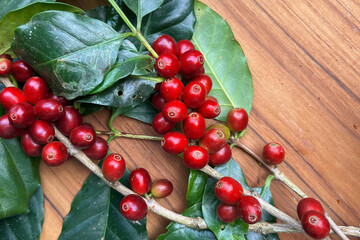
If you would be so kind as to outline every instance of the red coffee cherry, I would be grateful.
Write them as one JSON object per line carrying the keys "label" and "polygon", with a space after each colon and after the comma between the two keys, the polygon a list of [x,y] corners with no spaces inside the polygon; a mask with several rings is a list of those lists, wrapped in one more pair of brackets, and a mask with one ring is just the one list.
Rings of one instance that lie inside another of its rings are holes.
{"label": "red coffee cherry", "polygon": [[61,142],[57,141],[53,141],[45,145],[42,150],[42,158],[45,163],[51,166],[56,166],[60,165],[66,161],[68,157],[68,152],[66,146]]}
{"label": "red coffee cherry", "polygon": [[218,151],[214,153],[209,154],[209,160],[210,164],[214,166],[218,166],[226,163],[230,160],[232,156],[232,152],[230,146],[227,144],[225,144],[223,148],[222,148]]}
{"label": "red coffee cherry", "polygon": [[145,201],[138,195],[135,194],[131,194],[126,196],[121,200],[120,205],[120,210],[122,215],[127,219],[134,221],[138,221],[146,217],[147,213],[147,205]]}
{"label": "red coffee cherry", "polygon": [[160,92],[165,102],[167,102],[175,100],[180,100],[184,89],[184,85],[179,78],[171,78],[169,79],[165,79],[162,83],[160,87]]}
{"label": "red coffee cherry", "polygon": [[204,64],[204,57],[202,53],[197,50],[189,50],[182,55],[180,59],[180,73],[183,75],[188,76],[192,76],[198,73],[203,66]]}
{"label": "red coffee cherry", "polygon": [[238,208],[239,214],[242,220],[249,224],[253,224],[256,223],[261,220],[262,213],[262,209],[260,204],[258,200],[255,197],[251,196],[244,196],[239,199],[238,204]]}
{"label": "red coffee cherry", "polygon": [[184,40],[180,40],[177,44],[177,55],[179,59],[185,52],[186,52],[190,50],[194,50],[195,48],[192,42],[186,39],[182,39]]}
{"label": "red coffee cherry", "polygon": [[6,114],[0,117],[0,138],[9,139],[14,138],[20,136],[27,131],[23,127],[22,129],[14,127],[10,122],[9,119],[8,114]]}
{"label": "red coffee cherry", "polygon": [[9,60],[10,60],[11,63],[13,61],[13,58],[10,56],[12,55],[6,54],[2,54],[1,53],[0,58],[5,58]]}
{"label": "red coffee cherry", "polygon": [[222,222],[229,223],[234,221],[239,217],[238,212],[237,206],[231,205],[227,205],[221,202],[218,206],[217,209],[217,215]]}
{"label": "red coffee cherry", "polygon": [[279,164],[284,160],[285,154],[284,148],[278,143],[274,142],[270,142],[264,146],[262,155],[266,163],[270,165],[274,165]]}
{"label": "red coffee cherry", "polygon": [[173,130],[175,126],[175,123],[172,123],[166,120],[163,116],[161,112],[154,117],[152,124],[153,129],[159,134],[163,135],[164,134],[169,132]]}
{"label": "red coffee cherry", "polygon": [[84,149],[89,147],[95,143],[96,137],[96,133],[93,127],[89,124],[81,124],[73,129],[70,134],[69,137],[70,142],[75,146],[81,149]]}
{"label": "red coffee cherry", "polygon": [[164,135],[161,141],[161,145],[164,151],[171,154],[179,154],[183,152],[188,145],[188,140],[185,135],[182,134],[177,132],[169,132]]}
{"label": "red coffee cherry", "polygon": [[211,100],[217,103],[218,103],[218,100],[213,96],[207,95],[205,99],[207,100]]}
{"label": "red coffee cherry", "polygon": [[20,82],[24,82],[28,79],[34,75],[34,72],[30,65],[29,65],[25,62],[22,60],[18,60],[12,64],[12,74],[16,80]]}
{"label": "red coffee cherry", "polygon": [[206,166],[209,160],[209,155],[207,151],[203,147],[199,146],[189,146],[184,150],[183,157],[183,161],[186,166],[191,169],[200,169]]}
{"label": "red coffee cherry", "polygon": [[302,219],[305,213],[312,210],[315,211],[319,212],[322,214],[324,214],[324,210],[320,202],[313,198],[308,197],[300,200],[297,206],[297,213],[300,220]]}
{"label": "red coffee cherry", "polygon": [[22,102],[26,102],[25,98],[22,91],[19,89],[15,87],[5,87],[0,93],[0,102],[5,109],[7,110],[12,106],[18,103]]}
{"label": "red coffee cherry", "polygon": [[161,76],[165,78],[170,78],[175,77],[175,75],[179,72],[180,66],[179,60],[177,58],[174,54],[168,53],[162,53],[158,58],[156,61],[156,65],[155,66],[157,73]]}
{"label": "red coffee cherry", "polygon": [[197,108],[203,105],[204,104],[206,95],[207,95],[205,86],[201,83],[196,81],[191,81],[193,82],[188,83],[185,88],[183,94],[183,100],[187,107],[188,106],[190,108]]}
{"label": "red coffee cherry", "polygon": [[97,136],[95,142],[89,148],[83,149],[83,151],[90,159],[94,160],[98,160],[102,159],[107,155],[109,148],[107,141],[102,138]]}
{"label": "red coffee cherry", "polygon": [[173,189],[173,185],[170,180],[164,179],[158,179],[160,180],[156,180],[151,186],[151,195],[156,198],[163,198],[168,196],[172,193]]}
{"label": "red coffee cherry", "polygon": [[161,92],[156,92],[152,97],[151,99],[152,103],[152,104],[158,111],[162,111],[162,109],[166,102],[165,101],[163,97],[160,93]]}
{"label": "red coffee cherry", "polygon": [[52,125],[48,122],[41,120],[36,120],[30,125],[29,130],[29,132],[33,140],[39,144],[43,144],[44,145],[54,140],[55,131]]}
{"label": "red coffee cherry", "polygon": [[162,110],[163,117],[168,121],[172,123],[177,123],[182,121],[186,118],[187,114],[187,108],[185,104],[183,102],[179,101],[170,101],[165,104]]}
{"label": "red coffee cherry", "polygon": [[143,168],[139,168],[134,170],[130,173],[129,180],[129,184],[132,190],[138,194],[141,195],[143,195],[149,192],[150,191],[151,183],[151,179],[150,175],[146,169]]}
{"label": "red coffee cherry", "polygon": [[51,92],[49,92],[48,95],[48,99],[54,100],[60,102],[60,104],[64,107],[65,107],[71,104],[71,101],[67,100],[65,97],[61,96],[57,96],[55,95]]}
{"label": "red coffee cherry", "polygon": [[223,148],[226,143],[226,139],[224,134],[221,130],[215,129],[208,129],[205,134],[199,141],[199,145],[205,148],[209,153],[213,153],[217,152],[222,148]]}
{"label": "red coffee cherry", "polygon": [[42,99],[37,102],[35,106],[35,111],[38,118],[42,120],[51,122],[59,120],[62,114],[64,109],[60,102],[54,100],[48,99]]}
{"label": "red coffee cherry", "polygon": [[242,197],[243,191],[241,184],[234,179],[230,177],[223,177],[216,183],[215,188],[215,194],[219,200],[226,204],[230,205],[234,205],[237,204],[238,200]]}
{"label": "red coffee cherry", "polygon": [[34,141],[33,140],[28,132],[25,132],[21,137],[21,144],[24,151],[27,155],[35,157],[36,156],[40,156],[44,145],[39,144]]}
{"label": "red coffee cherry", "polygon": [[246,111],[242,108],[233,108],[228,112],[227,119],[227,125],[229,129],[233,132],[238,132],[243,130],[247,127],[248,123],[248,115]]}
{"label": "red coffee cherry", "polygon": [[10,108],[8,114],[10,123],[16,127],[17,128],[26,128],[32,124],[35,119],[35,112],[33,106],[26,102],[22,102],[14,105]]}
{"label": "red coffee cherry", "polygon": [[221,108],[217,101],[215,101],[211,99],[206,99],[204,103],[198,108],[197,109],[198,112],[202,114],[204,118],[212,119],[213,118],[218,117],[221,112]]}
{"label": "red coffee cherry", "polygon": [[206,128],[205,121],[201,114],[196,112],[192,112],[187,115],[183,122],[183,127],[184,133],[186,137],[192,140],[196,140],[201,138],[205,133]]}
{"label": "red coffee cherry", "polygon": [[216,124],[214,124],[210,126],[207,130],[212,129],[217,129],[222,131],[225,135],[226,140],[228,140],[230,138],[231,134],[231,133],[228,127],[222,124],[218,123]]}
{"label": "red coffee cherry", "polygon": [[171,36],[167,35],[163,35],[159,37],[153,42],[152,46],[156,53],[159,55],[166,52],[171,53],[175,55],[177,54],[177,46],[176,42]]}
{"label": "red coffee cherry", "polygon": [[6,58],[0,58],[0,76],[7,76],[11,73],[12,69],[12,64],[10,60]]}
{"label": "red coffee cherry", "polygon": [[301,220],[301,223],[304,230],[309,236],[315,239],[322,239],[326,238],[329,234],[330,230],[330,225],[328,221],[325,217],[324,215],[319,212],[311,210],[304,214]]}
{"label": "red coffee cherry", "polygon": [[192,81],[196,81],[201,83],[205,86],[207,94],[209,94],[212,88],[213,82],[212,84],[212,80],[208,75],[204,74],[202,74],[197,76],[193,78],[192,77]]}
{"label": "red coffee cherry", "polygon": [[42,78],[38,77],[30,77],[26,82],[23,88],[24,94],[26,101],[27,101],[32,104],[36,104],[39,100],[47,98],[49,89],[47,84]]}
{"label": "red coffee cherry", "polygon": [[73,107],[69,106],[68,107],[64,107],[64,109],[63,113],[58,122],[58,127],[59,129],[64,135],[69,136],[70,133],[72,129],[78,126],[82,123],[82,117],[78,110]]}
{"label": "red coffee cherry", "polygon": [[102,167],[102,171],[105,179],[106,179],[111,182],[114,182],[119,180],[124,174],[126,166],[125,162],[123,158],[120,154],[110,154],[104,159]]}

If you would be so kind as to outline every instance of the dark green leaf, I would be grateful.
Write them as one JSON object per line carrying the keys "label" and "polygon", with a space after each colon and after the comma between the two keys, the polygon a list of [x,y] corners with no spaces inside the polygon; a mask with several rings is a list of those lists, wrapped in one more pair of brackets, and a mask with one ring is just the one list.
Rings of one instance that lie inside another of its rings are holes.
{"label": "dark green leaf", "polygon": [[205,60],[205,72],[213,79],[213,87],[210,94],[218,99],[222,112],[217,118],[219,121],[226,121],[226,117],[229,110],[235,107],[243,107],[249,114],[252,106],[253,88],[251,74],[249,70],[245,56],[239,44],[235,39],[228,23],[220,16],[204,4],[196,0],[195,5],[195,12],[197,20],[194,35],[192,40],[196,48],[204,54]]}
{"label": "dark green leaf", "polygon": [[41,187],[39,187],[30,200],[29,207],[30,211],[29,214],[24,214],[11,217],[0,220],[0,240],[14,240],[21,239],[32,240],[36,240],[40,239],[41,232],[44,218],[44,207],[43,192]]}
{"label": "dark green leaf", "polygon": [[130,9],[132,11],[137,15],[137,21],[140,22],[144,16],[155,10],[162,4],[164,0],[124,0],[125,3]]}
{"label": "dark green leaf", "polygon": [[154,67],[154,62],[153,58],[148,55],[144,55],[139,53],[131,42],[127,40],[125,40],[120,48],[118,55],[119,56],[117,62],[108,73],[105,78],[103,82],[90,93],[92,94],[101,92],[112,85],[119,80],[131,75],[139,76],[140,75],[145,75],[153,71]]}
{"label": "dark green leaf", "polygon": [[122,114],[122,115],[150,124],[152,124],[152,122],[154,118],[158,113],[158,111],[154,108],[150,102],[147,101],[141,104]]}
{"label": "dark green leaf", "polygon": [[89,96],[78,100],[78,102],[89,103],[105,106],[117,108],[121,108],[125,112],[134,107],[142,103],[149,97],[153,90],[155,85],[154,81],[145,80],[140,78],[127,77],[100,93]]}
{"label": "dark green leaf", "polygon": [[104,107],[100,105],[91,104],[87,103],[79,103],[75,102],[74,106],[78,109],[82,116],[85,116],[100,110]]}
{"label": "dark green leaf", "polygon": [[6,140],[0,138],[0,212],[0,218],[8,217],[29,212],[28,204],[31,197],[38,188],[40,184],[40,180],[38,168],[40,158],[32,158],[26,155],[23,151],[19,139],[14,139]]}
{"label": "dark green leaf", "polygon": [[[64,221],[61,236],[60,234],[59,240],[69,239],[70,240],[76,239],[97,240],[101,239],[112,240],[120,240],[147,239],[146,223],[146,219],[136,222],[125,219],[120,212],[119,207],[122,196],[117,192],[111,188],[98,177],[94,174],[91,174],[85,182],[82,188],[76,196],[72,204],[71,209]],[[129,172],[127,171],[121,180],[122,183],[128,186],[128,180]]]}
{"label": "dark green leaf", "polygon": [[0,15],[0,19],[2,19],[8,12],[16,10],[24,7],[33,3],[40,2],[54,2],[57,0],[2,0],[1,2]]}
{"label": "dark green leaf", "polygon": [[15,10],[8,13],[0,20],[0,54],[4,53],[10,49],[12,41],[14,37],[14,32],[17,27],[26,23],[35,15],[41,12],[49,10],[60,10],[78,13],[83,13],[83,10],[80,9],[73,6],[62,3],[55,3],[37,2],[39,3],[34,3],[26,6],[26,7]]}
{"label": "dark green leaf", "polygon": [[190,172],[188,182],[188,188],[186,198],[187,202],[187,206],[189,207],[197,203],[201,203],[208,177],[206,174],[200,171],[196,170],[190,170]]}
{"label": "dark green leaf", "polygon": [[15,37],[12,47],[13,51],[31,65],[49,84],[54,94],[64,96],[69,99],[85,95],[91,91],[101,83],[107,73],[116,61],[118,50],[125,35],[120,35],[109,26],[98,20],[72,13],[59,11],[47,11],[34,16],[28,23],[17,28],[15,32]]}

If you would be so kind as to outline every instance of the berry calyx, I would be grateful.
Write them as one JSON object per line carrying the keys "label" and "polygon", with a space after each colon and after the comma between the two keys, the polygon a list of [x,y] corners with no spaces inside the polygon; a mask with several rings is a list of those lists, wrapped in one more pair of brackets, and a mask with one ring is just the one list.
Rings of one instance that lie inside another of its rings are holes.
{"label": "berry calyx", "polygon": [[228,205],[221,202],[218,206],[216,211],[217,213],[217,215],[222,222],[229,223],[234,221],[239,217],[238,212],[237,206],[232,205]]}
{"label": "berry calyx", "polygon": [[199,72],[203,66],[204,64],[204,57],[202,53],[197,50],[190,50],[186,52],[180,57],[180,72],[182,75],[189,76],[193,76]]}
{"label": "berry calyx", "polygon": [[262,213],[262,209],[260,204],[258,200],[255,197],[251,196],[244,196],[239,199],[238,204],[238,209],[240,217],[242,220],[249,224],[253,224],[256,223],[261,220]]}
{"label": "berry calyx", "polygon": [[153,129],[157,132],[157,133],[162,135],[167,133],[173,130],[175,126],[175,123],[172,123],[166,120],[163,116],[161,112],[154,117],[152,124]]}
{"label": "berry calyx", "polygon": [[68,152],[66,147],[62,142],[56,141],[54,141],[49,143],[44,146],[41,153],[43,161],[47,164],[51,166],[56,166],[60,165],[66,161],[68,157]]}
{"label": "berry calyx", "polygon": [[48,99],[44,99],[37,101],[37,102],[35,106],[35,111],[38,118],[42,120],[51,122],[59,120],[62,114],[64,109],[60,102],[54,100]]}
{"label": "berry calyx", "polygon": [[240,183],[234,179],[230,177],[223,177],[219,180],[218,180],[215,186],[215,194],[219,200],[226,204],[231,205],[235,205],[242,196],[243,194],[243,189]]}
{"label": "berry calyx", "polygon": [[52,125],[48,122],[41,120],[36,120],[30,125],[29,130],[29,132],[33,140],[39,144],[43,144],[44,145],[54,140],[55,131]]}
{"label": "berry calyx", "polygon": [[179,59],[183,54],[187,52],[187,51],[194,50],[195,48],[193,44],[190,40],[185,39],[181,40],[177,43],[177,55]]}
{"label": "berry calyx", "polygon": [[126,196],[121,200],[120,205],[120,210],[122,215],[127,219],[134,221],[138,221],[144,218],[147,214],[147,205],[143,198],[138,195],[135,194],[131,194]]}
{"label": "berry calyx", "polygon": [[201,83],[205,86],[207,94],[209,94],[212,88],[213,82],[212,84],[212,80],[208,75],[204,74],[200,74],[202,75],[197,75],[197,76],[191,79],[191,81],[196,81]]}
{"label": "berry calyx", "polygon": [[155,66],[157,73],[161,76],[165,78],[170,78],[175,77],[175,75],[179,72],[180,66],[179,60],[177,58],[174,54],[168,53],[162,53],[158,58],[156,61],[156,65]]}
{"label": "berry calyx", "polygon": [[208,129],[205,134],[199,141],[199,145],[205,148],[209,153],[213,153],[217,152],[222,148],[223,148],[226,143],[226,140],[225,135],[221,130],[215,129]]}
{"label": "berry calyx", "polygon": [[179,78],[171,78],[169,79],[165,79],[162,83],[160,87],[160,93],[164,100],[167,102],[175,100],[180,100],[184,89],[184,85]]}
{"label": "berry calyx", "polygon": [[192,140],[196,140],[201,138],[205,133],[206,128],[205,121],[201,114],[196,112],[192,112],[187,115],[183,122],[183,130],[186,137]]}
{"label": "berry calyx", "polygon": [[0,93],[0,102],[4,108],[8,110],[10,107],[18,103],[22,102],[26,102],[26,100],[24,96],[23,91],[15,87],[5,87]]}
{"label": "berry calyx", "polygon": [[102,167],[102,170],[104,178],[111,182],[118,181],[124,174],[126,166],[125,162],[123,158],[120,154],[110,154],[104,159]]}
{"label": "berry calyx", "polygon": [[274,142],[270,142],[264,146],[262,154],[264,159],[266,163],[270,165],[274,165],[279,164],[284,160],[285,154],[284,148],[278,143]]}
{"label": "berry calyx", "polygon": [[183,152],[188,145],[188,140],[185,135],[182,134],[177,132],[169,132],[164,135],[161,141],[161,145],[164,151],[171,154],[178,154]]}
{"label": "berry calyx", "polygon": [[24,82],[28,79],[34,75],[34,72],[30,65],[29,65],[25,62],[22,60],[18,60],[12,64],[12,74],[16,80],[20,82]]}
{"label": "berry calyx", "polygon": [[170,180],[164,179],[159,179],[152,183],[150,193],[151,191],[151,195],[156,198],[163,198],[168,196],[172,193],[173,189],[173,185]]}
{"label": "berry calyx", "polygon": [[330,226],[328,221],[325,217],[324,215],[319,212],[311,210],[307,212],[306,212],[302,218],[301,221],[302,226],[305,232],[311,237],[315,239],[322,239],[326,238],[329,234],[330,230]]}
{"label": "berry calyx", "polygon": [[162,110],[163,117],[168,121],[172,123],[178,123],[182,121],[186,118],[187,114],[187,108],[185,104],[183,102],[179,101],[170,101],[165,104]]}
{"label": "berry calyx", "polygon": [[12,64],[10,60],[6,58],[0,58],[0,76],[7,76],[11,73],[12,69]]}
{"label": "berry calyx", "polygon": [[21,137],[21,144],[24,151],[27,155],[35,157],[36,156],[40,156],[42,151],[43,145],[37,143],[33,140],[28,132],[25,132]]}
{"label": "berry calyx", "polygon": [[139,168],[134,170],[130,173],[129,180],[129,184],[132,190],[138,194],[141,195],[143,195],[150,191],[151,183],[151,179],[150,175],[146,169],[142,168]]}
{"label": "berry calyx", "polygon": [[229,129],[233,132],[238,132],[243,130],[247,127],[248,123],[248,115],[246,111],[242,108],[233,108],[228,112],[227,119],[227,125]]}
{"label": "berry calyx", "polygon": [[222,148],[218,151],[214,153],[209,154],[209,163],[214,166],[218,166],[228,162],[231,158],[232,156],[232,152],[230,146],[227,144],[225,144],[223,148]]}
{"label": "berry calyx", "polygon": [[22,128],[17,128],[10,123],[9,119],[8,114],[6,114],[0,117],[0,138],[9,139],[14,138],[20,136],[24,133],[25,133],[26,129]]}
{"label": "berry calyx", "polygon": [[106,140],[102,138],[97,136],[95,142],[89,148],[83,149],[83,151],[90,159],[94,160],[98,160],[102,159],[107,155],[109,148],[109,146]]}
{"label": "berry calyx", "polygon": [[213,101],[215,100],[208,98],[210,99],[206,99],[204,103],[198,108],[197,109],[198,112],[202,114],[204,118],[212,119],[213,118],[218,117],[221,112],[221,108],[217,101]]}
{"label": "berry calyx", "polygon": [[162,109],[166,102],[165,101],[163,97],[160,93],[161,92],[157,92],[152,96],[151,100],[152,104],[158,111],[162,111]]}
{"label": "berry calyx", "polygon": [[49,89],[47,84],[42,78],[38,77],[31,77],[26,81],[24,86],[23,88],[24,94],[26,101],[27,101],[32,104],[36,104],[39,100],[47,98]]}
{"label": "berry calyx", "polygon": [[185,88],[183,94],[183,100],[187,107],[188,106],[190,108],[197,108],[203,105],[205,101],[205,98],[207,94],[205,86],[201,83],[196,81],[191,81],[193,82],[188,83]]}
{"label": "berry calyx", "polygon": [[209,160],[209,155],[207,151],[203,147],[199,146],[189,146],[184,150],[183,157],[183,161],[186,166],[191,169],[200,169],[204,167],[205,167]]}
{"label": "berry calyx", "polygon": [[89,124],[81,124],[73,129],[70,134],[69,137],[70,142],[75,146],[81,149],[87,148],[94,144],[94,143],[96,139],[96,134],[94,128]]}
{"label": "berry calyx", "polygon": [[320,202],[313,198],[308,197],[300,200],[297,206],[297,213],[300,220],[302,219],[306,212],[311,211],[311,210],[319,212],[322,214],[324,214],[324,210]]}
{"label": "berry calyx", "polygon": [[71,130],[78,126],[82,123],[82,117],[78,110],[73,107],[69,106],[65,107],[64,108],[63,113],[58,122],[58,127],[59,129],[64,135],[69,136]]}
{"label": "berry calyx", "polygon": [[163,35],[159,37],[153,42],[152,46],[156,53],[159,55],[166,52],[171,53],[175,55],[177,54],[177,46],[176,42],[171,36],[167,35]]}
{"label": "berry calyx", "polygon": [[14,105],[10,108],[8,113],[9,117],[9,120],[11,124],[18,128],[25,128],[31,125],[35,119],[35,112],[33,106],[26,102],[21,102]]}

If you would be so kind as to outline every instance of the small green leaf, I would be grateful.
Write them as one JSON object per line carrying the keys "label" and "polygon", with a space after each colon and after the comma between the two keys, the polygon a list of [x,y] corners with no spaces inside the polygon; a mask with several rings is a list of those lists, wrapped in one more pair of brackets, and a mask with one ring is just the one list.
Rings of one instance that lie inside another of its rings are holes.
{"label": "small green leaf", "polygon": [[190,170],[190,172],[188,182],[188,188],[186,198],[187,202],[187,206],[189,207],[197,203],[201,203],[203,195],[208,178],[208,176],[204,173],[198,170]]}
{"label": "small green leaf", "polygon": [[38,2],[54,2],[57,0],[2,0],[1,2],[0,15],[0,19],[2,19],[8,12],[17,10],[22,8],[28,5]]}
{"label": "small green leaf", "polygon": [[44,207],[43,192],[41,186],[38,189],[30,199],[29,208],[30,211],[29,214],[24,214],[11,217],[0,220],[0,239],[5,240],[14,240],[21,239],[32,240],[36,240],[40,239],[40,236],[44,219]]}
{"label": "small green leaf", "polygon": [[83,13],[83,10],[67,4],[62,3],[58,3],[36,2],[38,3],[33,3],[24,7],[7,13],[0,21],[0,54],[4,53],[11,48],[11,43],[14,37],[14,32],[17,27],[26,23],[35,15],[41,12],[49,10],[60,10],[77,13]]}
{"label": "small green leaf", "polygon": [[89,96],[78,100],[78,102],[89,103],[105,106],[109,107],[120,108],[125,112],[135,107],[145,101],[149,97],[153,90],[156,83],[153,81],[141,79],[141,75],[140,78],[128,77],[118,82],[100,93]]}
{"label": "small green leaf", "polygon": [[[146,223],[146,219],[139,221],[129,221],[122,216],[119,208],[122,197],[119,193],[111,188],[98,177],[94,174],[91,174],[85,182],[81,189],[74,199],[69,213],[64,220],[62,231],[59,240],[69,239],[67,240],[79,239],[94,240],[105,239],[109,240],[136,239],[136,240],[147,239]],[[125,175],[120,179],[123,184],[128,186],[129,171],[126,171]]]}
{"label": "small green leaf", "polygon": [[224,19],[204,4],[196,0],[194,8],[197,20],[194,34],[192,40],[196,48],[204,54],[205,60],[205,73],[209,75],[213,81],[213,86],[210,94],[218,99],[222,112],[216,119],[225,122],[228,111],[236,107],[243,107],[249,114],[252,106],[253,88],[251,74],[249,70],[245,56],[238,42],[236,41],[229,25]]}
{"label": "small green leaf", "polygon": [[59,11],[47,11],[36,15],[26,24],[17,28],[15,32],[15,38],[12,45],[13,51],[31,65],[49,84],[54,94],[64,96],[69,99],[86,95],[102,82],[104,77],[114,64],[116,60],[118,51],[122,41],[128,34],[124,34],[120,35],[109,26],[98,20],[72,13]]}
{"label": "small green leaf", "polygon": [[141,21],[144,16],[157,9],[162,4],[164,0],[124,0],[125,3],[130,9],[132,11],[137,15],[137,18],[138,26],[140,26]]}
{"label": "small green leaf", "polygon": [[38,167],[40,158],[39,157],[33,158],[26,155],[23,151],[19,139],[14,139],[6,140],[0,138],[0,212],[0,218],[8,217],[29,212],[28,208],[29,200],[40,185],[40,179]]}
{"label": "small green leaf", "polygon": [[150,124],[152,124],[152,122],[154,118],[158,113],[158,111],[154,108],[150,102],[147,101],[143,103],[122,114],[122,115]]}

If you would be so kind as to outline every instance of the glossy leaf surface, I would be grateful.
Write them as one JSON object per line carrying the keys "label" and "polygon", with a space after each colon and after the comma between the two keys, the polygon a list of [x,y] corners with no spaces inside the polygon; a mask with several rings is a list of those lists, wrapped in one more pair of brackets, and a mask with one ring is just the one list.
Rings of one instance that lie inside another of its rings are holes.
{"label": "glossy leaf surface", "polygon": [[137,21],[140,22],[144,16],[155,10],[162,4],[164,0],[124,0],[124,1],[128,8],[129,7],[131,11],[135,13],[137,16]]}
{"label": "glossy leaf surface", "polygon": [[0,15],[0,19],[2,19],[8,12],[16,10],[24,7],[31,4],[38,2],[54,2],[57,0],[2,0],[1,2]]}

